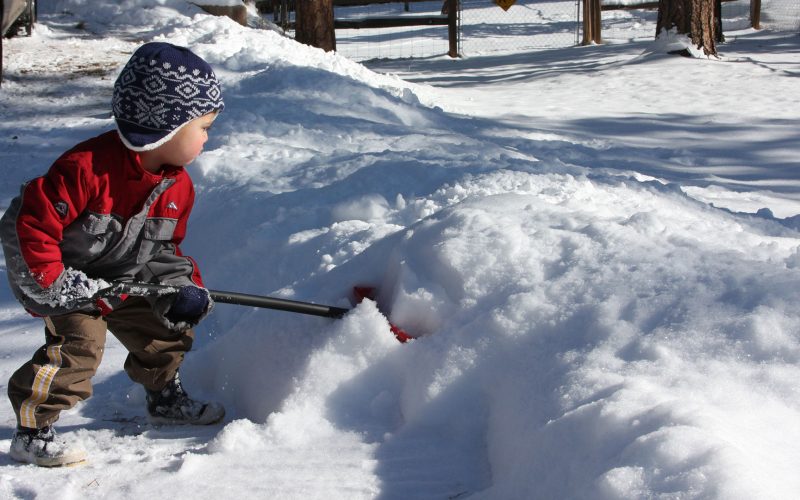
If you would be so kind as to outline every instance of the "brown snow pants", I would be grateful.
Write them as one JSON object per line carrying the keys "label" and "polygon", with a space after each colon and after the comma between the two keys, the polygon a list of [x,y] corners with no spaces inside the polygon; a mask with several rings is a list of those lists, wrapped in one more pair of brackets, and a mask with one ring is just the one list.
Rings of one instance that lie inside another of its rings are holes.
{"label": "brown snow pants", "polygon": [[72,407],[78,402],[92,396],[91,380],[100,364],[108,330],[118,339],[129,352],[124,367],[130,378],[151,390],[160,390],[173,378],[186,353],[190,350],[194,336],[193,330],[177,333],[169,330],[158,321],[148,303],[143,298],[130,298],[107,316],[78,312],[45,318],[46,344],[36,351],[32,359],[16,371],[9,380],[8,393],[20,427],[41,428],[52,424],[57,420],[61,411]]}

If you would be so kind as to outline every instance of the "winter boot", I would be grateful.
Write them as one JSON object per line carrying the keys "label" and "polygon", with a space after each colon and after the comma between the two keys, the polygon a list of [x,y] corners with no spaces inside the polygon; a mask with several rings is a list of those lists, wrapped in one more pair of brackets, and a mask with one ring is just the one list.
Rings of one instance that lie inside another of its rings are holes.
{"label": "winter boot", "polygon": [[177,372],[175,376],[163,389],[156,391],[147,390],[146,399],[150,422],[155,425],[181,425],[185,424],[206,425],[217,423],[225,416],[225,410],[221,404],[213,402],[209,403],[197,401],[190,398],[183,388]]}
{"label": "winter boot", "polygon": [[62,438],[57,437],[52,425],[41,429],[18,429],[12,439],[9,453],[12,459],[20,462],[33,464],[46,467],[55,467],[79,463],[86,459],[86,454],[83,450],[69,446]]}

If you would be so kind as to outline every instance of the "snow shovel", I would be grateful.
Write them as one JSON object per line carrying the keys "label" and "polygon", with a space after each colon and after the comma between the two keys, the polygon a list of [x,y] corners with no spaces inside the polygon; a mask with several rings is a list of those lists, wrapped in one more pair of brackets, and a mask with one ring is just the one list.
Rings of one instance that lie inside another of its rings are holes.
{"label": "snow shovel", "polygon": [[[223,303],[271,309],[332,318],[342,318],[350,309],[312,303],[279,298],[226,291],[208,290],[212,300],[218,303]],[[146,283],[130,283],[118,282],[111,286],[99,291],[94,298],[96,299],[112,297],[126,294],[131,296],[148,297],[155,297],[175,293],[179,287],[167,285]],[[354,292],[359,303],[365,298],[374,298],[374,289],[367,287],[354,287]],[[400,342],[404,343],[413,338],[400,328],[390,323],[390,330]]]}

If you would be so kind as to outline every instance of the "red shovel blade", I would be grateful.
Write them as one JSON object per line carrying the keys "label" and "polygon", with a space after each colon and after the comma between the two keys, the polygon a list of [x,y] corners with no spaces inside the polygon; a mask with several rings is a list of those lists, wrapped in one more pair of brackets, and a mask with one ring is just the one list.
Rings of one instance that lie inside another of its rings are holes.
{"label": "red shovel blade", "polygon": [[[358,304],[360,303],[366,298],[374,301],[377,294],[374,287],[362,286],[354,286],[353,291]],[[414,338],[402,329],[390,322],[390,330],[395,336],[399,342],[404,343]]]}

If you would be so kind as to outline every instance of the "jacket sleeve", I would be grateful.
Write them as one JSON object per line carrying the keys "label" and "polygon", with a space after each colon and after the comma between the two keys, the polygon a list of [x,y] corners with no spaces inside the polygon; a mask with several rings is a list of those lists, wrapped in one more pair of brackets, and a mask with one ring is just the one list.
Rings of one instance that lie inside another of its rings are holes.
{"label": "jacket sleeve", "polygon": [[142,278],[146,281],[178,286],[189,285],[205,287],[198,267],[194,259],[183,254],[180,248],[186,234],[188,220],[194,203],[194,188],[188,176],[184,173],[172,189],[178,189],[183,193],[182,200],[182,209],[177,219],[171,239],[163,244],[157,253],[153,256],[145,267]]}
{"label": "jacket sleeve", "polygon": [[52,286],[65,271],[59,244],[62,240],[64,228],[76,219],[87,205],[90,195],[86,188],[84,176],[79,164],[69,157],[61,157],[50,169],[46,175],[35,179],[23,186],[21,195],[13,200],[0,223],[0,233],[7,264],[7,272],[18,296],[29,309],[36,311],[36,303],[53,305]]}

